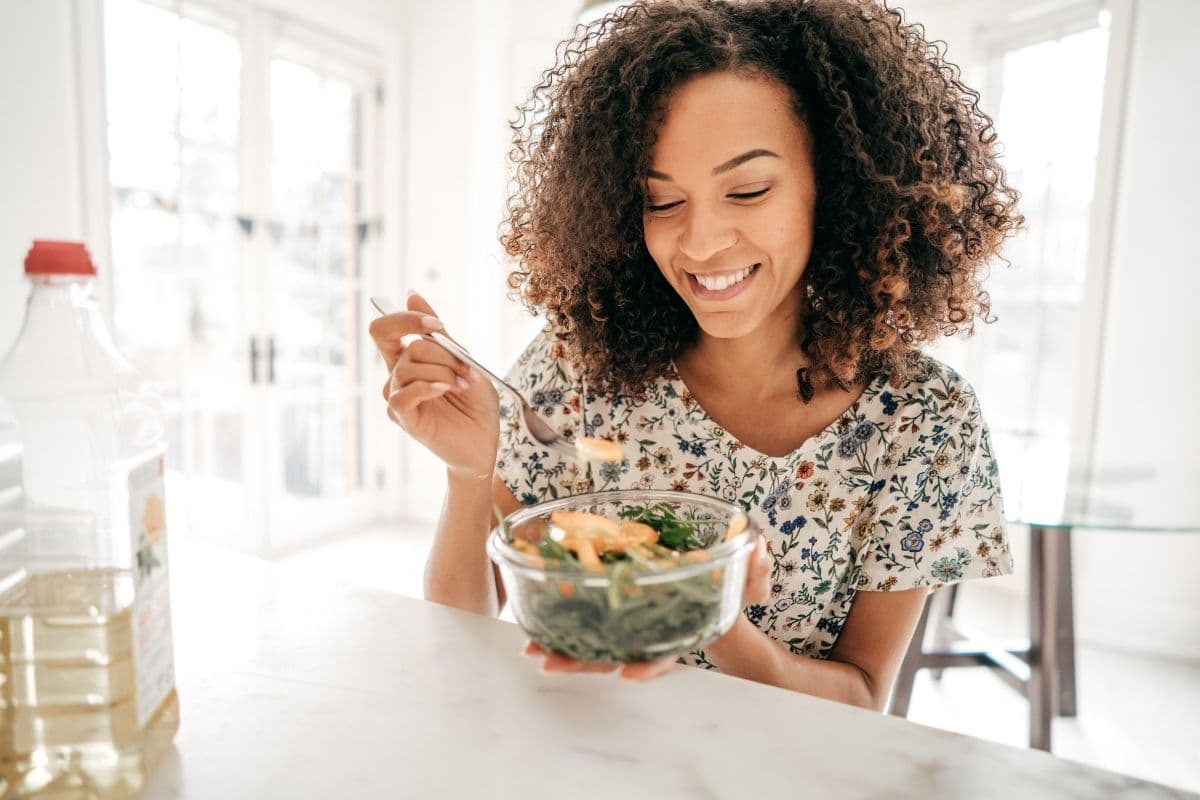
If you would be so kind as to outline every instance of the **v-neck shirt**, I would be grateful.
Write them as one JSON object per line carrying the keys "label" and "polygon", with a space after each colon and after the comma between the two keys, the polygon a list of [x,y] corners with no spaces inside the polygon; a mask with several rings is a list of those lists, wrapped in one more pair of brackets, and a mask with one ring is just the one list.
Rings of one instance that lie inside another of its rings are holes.
{"label": "v-neck shirt", "polygon": [[[618,441],[628,457],[622,461],[586,465],[544,448],[530,436],[509,397],[501,400],[501,442],[496,470],[515,497],[527,505],[572,494],[619,489],[672,489],[716,497],[741,504],[765,534],[772,563],[770,601],[746,607],[744,614],[757,627],[798,654],[825,658],[834,646],[858,592],[899,590],[1011,573],[1012,561],[1005,529],[998,470],[977,398],[969,384],[953,369],[924,354],[910,377],[897,386],[883,372],[870,377],[865,390],[838,419],[786,455],[770,456],[740,442],[709,417],[671,366],[649,386],[643,399],[593,391],[566,358],[563,348],[547,328],[534,339],[506,376],[546,421],[566,436],[587,435]],[[680,659],[685,663],[715,668],[698,650]]]}

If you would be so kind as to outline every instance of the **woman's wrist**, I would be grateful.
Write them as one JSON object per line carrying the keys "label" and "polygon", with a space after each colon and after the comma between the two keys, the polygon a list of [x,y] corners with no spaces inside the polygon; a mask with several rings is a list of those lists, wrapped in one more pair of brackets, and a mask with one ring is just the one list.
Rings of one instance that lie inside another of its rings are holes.
{"label": "woman's wrist", "polygon": [[766,636],[748,620],[744,613],[739,613],[732,627],[723,635],[709,644],[704,649],[705,656],[719,667],[723,668],[722,661],[728,662],[734,657],[745,658],[758,647],[767,644]]}
{"label": "woman's wrist", "polygon": [[447,466],[447,481],[449,489],[476,490],[481,486],[488,487],[489,494],[494,478],[494,469],[486,470],[472,470],[468,468],[460,468]]}

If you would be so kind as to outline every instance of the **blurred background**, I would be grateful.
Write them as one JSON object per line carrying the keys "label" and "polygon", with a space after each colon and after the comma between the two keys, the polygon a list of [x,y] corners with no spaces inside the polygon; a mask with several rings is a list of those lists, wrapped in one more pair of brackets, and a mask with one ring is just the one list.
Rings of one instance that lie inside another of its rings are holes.
{"label": "blurred background", "polygon": [[[0,10],[0,353],[14,340],[24,311],[23,255],[34,237],[86,240],[101,270],[104,304],[125,354],[163,389],[170,413],[170,531],[325,575],[420,597],[423,562],[444,486],[439,465],[386,420],[378,391],[386,376],[366,334],[369,295],[420,289],[475,356],[503,371],[541,324],[504,296],[508,266],[495,236],[506,198],[508,122],[572,28],[618,5],[578,0],[1,0]],[[1200,290],[1200,260],[1195,251],[1200,114],[1200,4],[1192,0],[908,0],[896,4],[944,45],[996,124],[1011,182],[1021,190],[1029,227],[993,269],[989,285],[998,322],[933,351],[974,383],[995,436],[1018,564],[1026,563],[1022,520],[1060,511],[1069,488],[1084,475],[1116,509],[1111,526],[1075,531],[1073,547],[1079,681],[1079,715],[1055,721],[1055,753],[1200,791],[1200,534],[1147,532],[1146,527],[1200,525],[1197,324],[1191,305]],[[1026,743],[1026,701],[984,670],[954,670],[939,681],[918,675],[910,719],[1019,745]],[[998,636],[1025,636],[1025,574],[965,587],[956,614]]]}

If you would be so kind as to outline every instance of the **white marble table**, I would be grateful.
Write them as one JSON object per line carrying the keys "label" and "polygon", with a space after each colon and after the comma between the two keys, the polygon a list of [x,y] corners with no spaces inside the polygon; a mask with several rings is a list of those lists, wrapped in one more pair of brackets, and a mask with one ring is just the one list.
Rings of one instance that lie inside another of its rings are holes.
{"label": "white marble table", "polygon": [[182,722],[176,743],[141,795],[145,800],[271,798],[490,798],[574,800],[581,798],[973,798],[1154,798],[1192,795],[1057,758],[923,727],[906,721],[696,669],[682,668],[648,684],[630,684],[612,675],[544,676],[519,651],[524,638],[514,625],[375,590],[336,584],[213,547],[179,540],[171,556],[177,670]]}

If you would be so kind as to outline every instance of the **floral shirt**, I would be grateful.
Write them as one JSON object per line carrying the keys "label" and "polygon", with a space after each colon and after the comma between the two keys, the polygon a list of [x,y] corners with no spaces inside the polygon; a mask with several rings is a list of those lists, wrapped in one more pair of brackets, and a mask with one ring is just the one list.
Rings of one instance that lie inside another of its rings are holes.
{"label": "floral shirt", "polygon": [[[798,654],[825,658],[833,648],[858,591],[900,590],[1010,573],[1012,562],[1005,530],[997,466],[976,396],[964,378],[927,355],[910,379],[897,387],[883,373],[873,377],[863,394],[837,421],[785,456],[770,457],[738,441],[708,417],[672,368],[649,388],[645,401],[592,393],[547,329],[534,339],[507,376],[553,427],[569,437],[581,434],[619,441],[628,456],[626,461],[584,465],[539,446],[529,435],[510,398],[502,398],[498,473],[516,498],[528,505],[566,495],[614,489],[672,489],[714,496],[742,504],[765,535],[773,565],[769,604],[748,606],[744,612],[754,625]],[[715,668],[699,650],[681,658],[681,662]]]}

